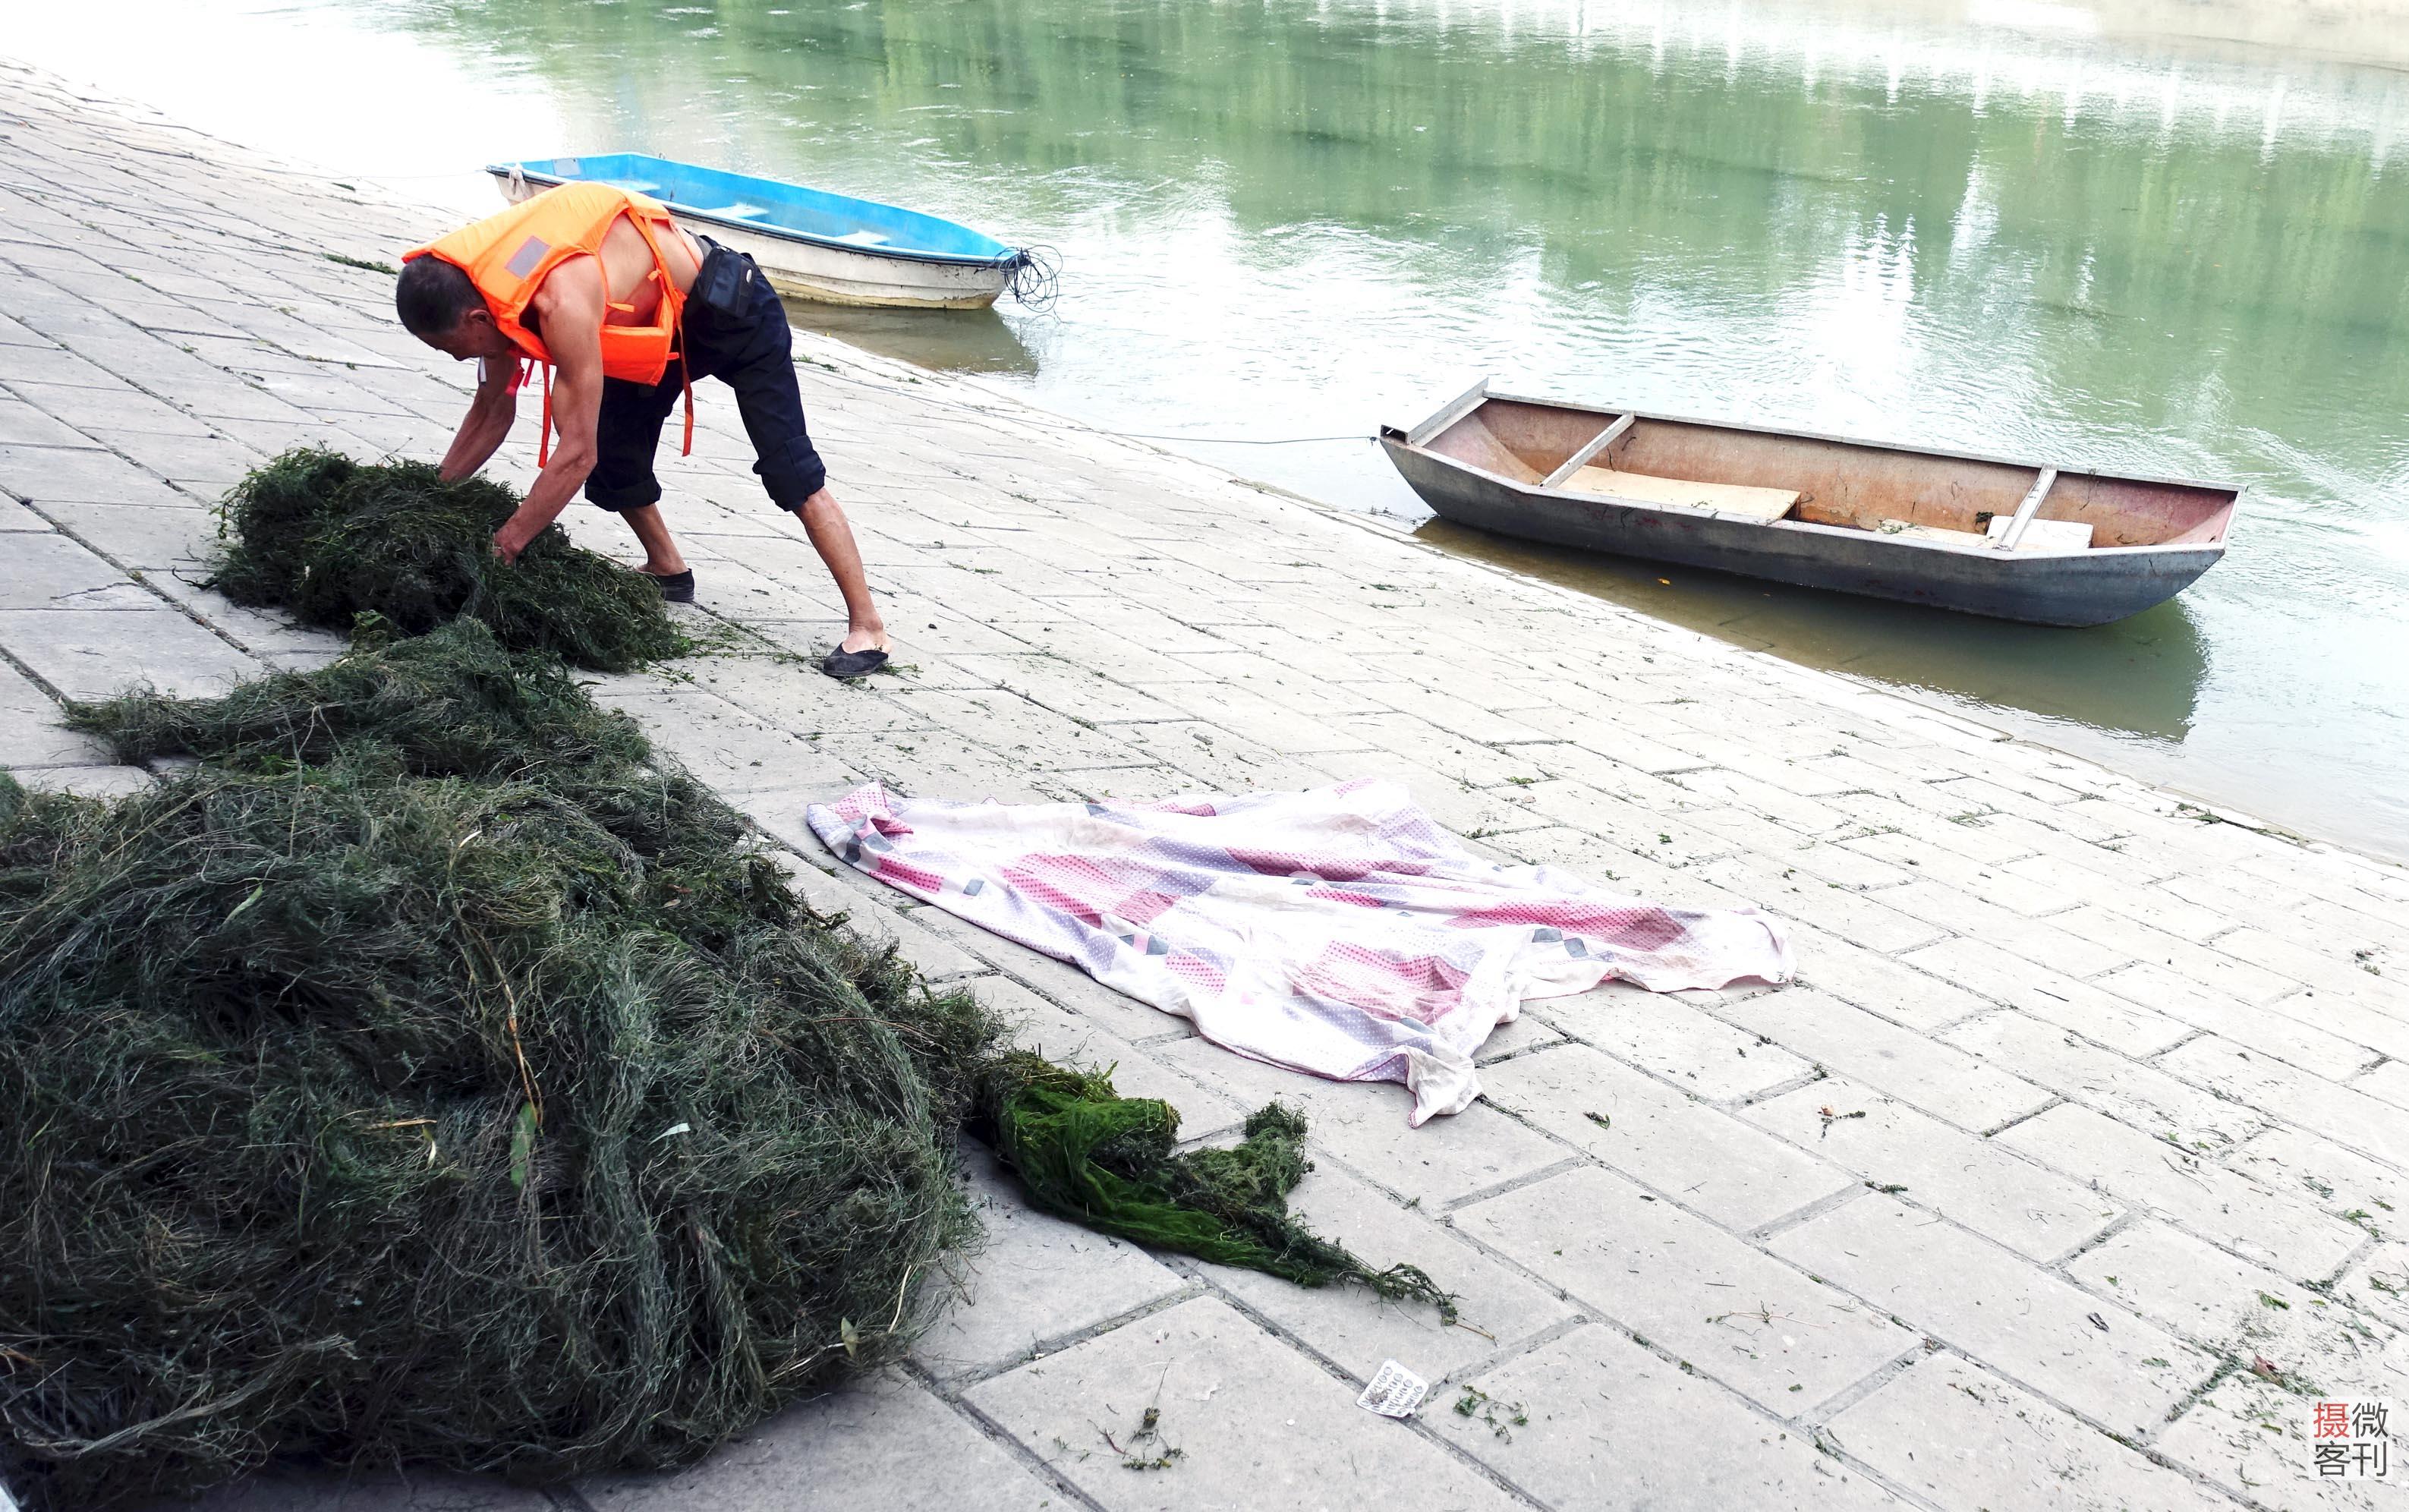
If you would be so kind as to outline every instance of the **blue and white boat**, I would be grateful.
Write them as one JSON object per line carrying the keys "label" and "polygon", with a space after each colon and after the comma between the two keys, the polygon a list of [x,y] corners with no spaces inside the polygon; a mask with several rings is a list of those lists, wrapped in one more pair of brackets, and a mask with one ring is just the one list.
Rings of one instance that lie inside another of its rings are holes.
{"label": "blue and white boat", "polygon": [[613,153],[493,165],[487,167],[512,204],[566,181],[599,181],[643,194],[662,202],[688,228],[752,256],[780,292],[798,298],[849,305],[962,309],[987,308],[1032,264],[1031,254],[951,221],[900,207],[775,180],[641,154]]}

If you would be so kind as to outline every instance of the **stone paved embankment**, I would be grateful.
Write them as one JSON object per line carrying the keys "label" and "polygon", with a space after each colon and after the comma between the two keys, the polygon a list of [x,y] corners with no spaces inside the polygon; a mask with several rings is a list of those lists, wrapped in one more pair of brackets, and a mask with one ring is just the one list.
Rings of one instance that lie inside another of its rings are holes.
{"label": "stone paved embankment", "polygon": [[[537,1493],[476,1482],[262,1479],[214,1499],[218,1509],[992,1507],[2374,1507],[2379,1497],[2310,1476],[2302,1379],[2340,1395],[2409,1396],[2409,881],[2400,869],[2222,821],[2101,768],[1426,548],[1390,527],[1258,489],[953,382],[803,337],[803,392],[910,671],[844,687],[798,664],[839,627],[826,577],[797,527],[760,499],[731,403],[707,385],[696,456],[664,460],[671,521],[700,575],[702,608],[758,643],[600,688],[786,843],[812,892],[1022,1016],[1046,1051],[1117,1063],[1124,1089],[1170,1097],[1206,1137],[1276,1094],[1309,1110],[1319,1162],[1302,1205],[1367,1256],[1413,1258],[1464,1297],[1464,1323],[1148,1254],[1032,1215],[981,1169],[994,1238],[910,1367],[774,1420],[685,1475]],[[0,759],[29,782],[108,793],[152,780],[54,725],[56,701],[142,680],[197,693],[334,647],[193,585],[218,495],[247,468],[294,442],[433,456],[465,403],[464,375],[395,327],[385,276],[332,259],[386,260],[445,223],[0,64]],[[803,804],[872,776],[930,795],[1103,799],[1372,775],[1402,777],[1440,819],[1503,856],[1564,864],[1674,903],[1758,902],[1792,920],[1804,981],[1791,988],[1650,996],[1616,987],[1538,1004],[1484,1052],[1487,1102],[1414,1131],[1398,1088],[1325,1084],[1246,1062],[1057,964],[837,875],[801,824]],[[1359,1386],[1389,1357],[1445,1384],[1410,1425],[1359,1411]],[[1142,1474],[1107,1447],[1153,1403],[1182,1460]],[[567,518],[581,540],[622,552],[621,527],[581,505]],[[1500,1410],[1450,1411],[1472,1388]]]}

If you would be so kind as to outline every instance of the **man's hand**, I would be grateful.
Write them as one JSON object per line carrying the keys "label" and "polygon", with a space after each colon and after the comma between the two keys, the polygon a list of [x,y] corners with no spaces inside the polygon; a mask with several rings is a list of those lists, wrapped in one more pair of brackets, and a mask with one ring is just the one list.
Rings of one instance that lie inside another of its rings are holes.
{"label": "man's hand", "polygon": [[489,360],[482,366],[476,396],[439,469],[443,482],[457,482],[476,473],[506,439],[515,418],[517,361],[512,357]]}
{"label": "man's hand", "polygon": [[527,523],[520,512],[512,515],[494,535],[493,541],[496,553],[506,564],[514,566],[520,556],[544,526],[545,522]]}

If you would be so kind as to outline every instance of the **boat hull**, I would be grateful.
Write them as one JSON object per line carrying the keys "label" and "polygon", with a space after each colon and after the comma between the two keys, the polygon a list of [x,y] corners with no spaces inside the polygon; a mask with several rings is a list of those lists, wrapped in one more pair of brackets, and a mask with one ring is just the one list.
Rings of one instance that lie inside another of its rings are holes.
{"label": "boat hull", "polygon": [[1786,522],[1766,523],[1710,512],[1524,486],[1385,436],[1381,442],[1404,479],[1442,518],[1496,534],[2021,622],[2067,626],[2102,625],[2141,612],[2180,593],[2223,556],[2224,543],[2112,548],[2060,554],[1922,546],[1863,531]]}
{"label": "boat hull", "polygon": [[802,300],[850,306],[968,310],[991,308],[1005,289],[1009,276],[1003,268],[916,262],[794,241],[691,217],[678,217],[689,229],[753,257],[779,294]]}
{"label": "boat hull", "polygon": [[[689,213],[671,206],[671,215],[686,229],[752,256],[778,293],[796,299],[849,306],[967,310],[991,308],[1006,288],[1011,275],[1004,266],[906,258],[834,247],[713,217]],[[495,172],[493,176],[505,199],[515,203],[554,185],[555,180]]]}

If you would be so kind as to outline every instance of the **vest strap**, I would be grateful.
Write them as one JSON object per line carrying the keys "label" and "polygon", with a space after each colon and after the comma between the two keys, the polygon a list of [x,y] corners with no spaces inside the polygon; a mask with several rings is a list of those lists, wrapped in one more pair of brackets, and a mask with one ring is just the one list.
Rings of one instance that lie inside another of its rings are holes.
{"label": "vest strap", "polygon": [[660,300],[671,307],[672,332],[672,359],[679,364],[684,405],[684,429],[681,455],[692,455],[694,426],[691,371],[684,332],[684,315],[687,297],[678,293],[667,275],[667,260],[648,218],[631,211],[627,216],[654,254],[654,266],[646,279],[661,283]]}
{"label": "vest strap", "polygon": [[684,406],[684,430],[682,456],[690,456],[692,452],[695,422],[692,391],[691,370],[683,333],[683,308],[682,304],[677,318],[676,338],[678,350],[675,359],[679,365],[683,389]]}

